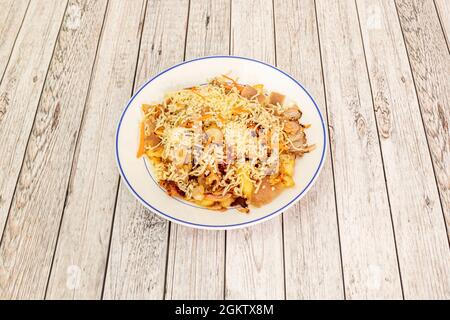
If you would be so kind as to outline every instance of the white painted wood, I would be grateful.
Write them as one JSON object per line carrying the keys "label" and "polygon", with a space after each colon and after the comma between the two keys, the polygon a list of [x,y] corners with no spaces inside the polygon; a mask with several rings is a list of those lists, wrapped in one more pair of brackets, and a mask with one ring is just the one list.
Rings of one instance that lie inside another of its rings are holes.
{"label": "white painted wood", "polygon": [[[224,294],[225,231],[200,230],[186,227],[176,224],[171,224],[165,299],[222,299]],[[230,0],[213,1],[209,0],[191,1],[186,44],[186,59],[192,59],[199,56],[229,54],[230,20]]]}
{"label": "white painted wood", "polygon": [[447,42],[447,46],[449,49],[450,45],[450,1],[446,0],[435,0],[436,9],[437,9],[440,20],[444,33]]}
{"label": "white painted wood", "polygon": [[[282,221],[281,215],[271,220],[248,228],[228,231],[226,239],[226,258],[225,299],[281,299],[285,298],[284,285]],[[247,1],[240,0],[232,2],[231,25],[231,54],[255,58],[275,65],[275,54],[273,8],[272,1]]]}
{"label": "white painted wood", "polygon": [[209,55],[225,55],[229,54],[230,26],[230,16],[231,4],[230,0],[196,0],[190,2],[190,7],[189,24],[187,33],[186,50],[186,60]]}
{"label": "white painted wood", "polygon": [[[66,5],[66,1],[60,1],[53,3],[37,1],[32,1],[20,32],[18,36],[0,87],[0,155],[0,173],[0,223],[0,238],[4,228],[23,158],[27,142],[31,129],[47,71],[52,55]],[[5,37],[5,45],[8,37]]]}
{"label": "white painted wood", "polygon": [[213,231],[199,230],[177,225],[172,223],[171,228],[166,289],[165,299],[223,299],[224,291],[224,270],[225,248],[225,231]]}
{"label": "white painted wood", "polygon": [[416,299],[450,299],[450,253],[443,216],[429,152],[405,47],[394,2],[382,0],[373,1],[364,0],[357,2],[364,45],[379,131],[389,194],[405,298]]}
{"label": "white painted wood", "polygon": [[[347,298],[402,298],[397,252],[405,298],[449,298],[449,250],[444,227],[450,230],[450,162],[449,149],[450,61],[448,51],[449,5],[447,0],[397,0],[395,5],[387,0],[312,1],[275,0],[273,13],[271,1],[149,0],[144,16],[143,0],[124,1],[110,0],[90,88],[89,84],[107,1],[70,1],[53,59],[51,59],[67,1],[4,0],[0,0],[0,117],[0,155],[0,179],[0,233],[6,231],[0,238],[0,298],[44,298],[49,274],[47,298],[100,298],[104,281],[104,299],[140,298],[172,299],[247,298],[343,298],[343,288]],[[132,88],[134,68],[138,64],[134,90],[155,73],[183,59],[189,1],[190,9],[185,58],[228,52],[230,8],[232,17],[231,52],[267,61],[293,74],[309,89],[324,112],[327,106],[332,147],[319,180],[302,201],[279,218],[255,227],[227,232],[201,231],[172,225],[142,207],[118,180],[111,147],[116,120]],[[337,225],[340,233],[343,259],[341,268]],[[143,34],[138,63],[136,59],[141,30]],[[316,31],[315,2],[319,27]],[[118,186],[117,207],[113,215]],[[335,206],[333,181],[337,194]]]}
{"label": "white painted wood", "polygon": [[90,90],[85,109],[85,114],[77,146],[62,223],[47,292],[47,299],[100,299],[102,291],[109,245],[113,211],[114,213],[119,177],[114,156],[115,128],[114,124],[118,121],[123,108],[132,90],[146,2],[141,0],[126,1],[110,0],[108,6],[103,33],[100,42]]}
{"label": "white painted wood", "polygon": [[106,1],[70,1],[63,23],[63,27],[58,40],[26,151],[24,161],[0,248],[0,274],[8,281],[1,281],[5,285],[0,288],[0,298],[40,298],[44,296],[54,251],[75,148],[76,140],[81,121],[91,73],[106,7]]}
{"label": "white painted wood", "polygon": [[355,4],[353,1],[328,1],[318,0],[316,4],[328,111],[331,130],[331,143],[335,181],[346,297],[350,299],[379,298],[402,298],[402,293],[393,232],[375,119],[372,101]]}
{"label": "white painted wood", "polygon": [[121,183],[119,189],[113,229],[109,259],[103,298],[108,300],[113,299],[162,299],[164,294],[164,281],[169,223],[165,220],[147,210],[134,198],[126,187]]}
{"label": "white painted wood", "polygon": [[[167,257],[169,223],[143,207],[132,195],[124,184],[120,183],[114,220],[112,238],[104,292],[104,299],[162,299],[164,295],[164,287]],[[187,26],[188,8],[188,1],[162,1],[153,0],[148,1],[137,70],[135,90],[149,78],[164,69],[183,60],[185,39],[185,31]]]}
{"label": "white painted wood", "polygon": [[28,7],[30,0],[0,0],[0,73],[0,81],[2,77],[6,67],[19,31]]}
{"label": "white painted wood", "polygon": [[396,1],[398,13],[408,53],[413,76],[428,140],[439,190],[442,207],[446,221],[448,239],[450,240],[450,136],[449,130],[450,107],[450,57],[447,50],[445,41],[435,8],[431,1]]}
{"label": "white painted wood", "polygon": [[[339,241],[330,150],[329,149],[320,177],[314,186],[302,200],[283,215],[284,235],[286,286],[286,299],[340,299],[344,298]],[[315,10],[314,0],[302,1],[291,0],[287,1],[276,0],[274,4],[277,53],[277,65],[300,81],[312,95],[326,118],[326,110]]]}

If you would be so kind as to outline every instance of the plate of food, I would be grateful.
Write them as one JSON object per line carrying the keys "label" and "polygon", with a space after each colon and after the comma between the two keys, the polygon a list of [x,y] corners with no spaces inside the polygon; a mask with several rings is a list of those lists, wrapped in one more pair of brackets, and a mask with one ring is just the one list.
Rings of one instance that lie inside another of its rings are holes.
{"label": "plate of food", "polygon": [[208,56],[178,64],[151,78],[133,95],[121,115],[116,132],[116,160],[122,178],[132,194],[148,209],[171,221],[192,227],[208,229],[230,229],[244,227],[270,219],[285,211],[303,197],[316,180],[323,165],[327,146],[325,121],[321,111],[308,91],[294,78],[276,67],[253,59],[234,56]]}

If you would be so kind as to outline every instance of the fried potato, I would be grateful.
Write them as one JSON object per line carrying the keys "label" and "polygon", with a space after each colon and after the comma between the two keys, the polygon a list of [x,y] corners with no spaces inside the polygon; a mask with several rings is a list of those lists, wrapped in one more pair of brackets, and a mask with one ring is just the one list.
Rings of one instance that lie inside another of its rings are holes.
{"label": "fried potato", "polygon": [[204,200],[196,201],[199,205],[207,207],[214,205],[215,201],[211,200],[203,199]]}
{"label": "fried potato", "polygon": [[247,173],[243,172],[242,171],[240,175],[241,179],[242,191],[244,195],[247,199],[251,198],[254,188],[253,184]]}
{"label": "fried potato", "polygon": [[282,182],[280,182],[284,185],[283,186],[287,187],[291,187],[295,185],[295,183],[292,177],[292,176],[285,175],[283,176],[282,177]]}
{"label": "fried potato", "polygon": [[286,154],[282,154],[284,155],[280,155],[280,172],[284,174],[292,177],[294,174],[295,160],[294,156]]}
{"label": "fried potato", "polygon": [[221,206],[225,208],[227,208],[231,206],[231,204],[234,200],[235,199],[231,197],[226,199],[225,199],[221,201],[220,202]]}

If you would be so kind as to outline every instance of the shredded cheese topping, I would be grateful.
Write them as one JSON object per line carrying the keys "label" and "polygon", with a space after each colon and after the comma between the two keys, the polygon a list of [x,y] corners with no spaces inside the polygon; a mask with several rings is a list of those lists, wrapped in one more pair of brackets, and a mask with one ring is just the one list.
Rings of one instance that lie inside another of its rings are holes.
{"label": "shredded cheese topping", "polygon": [[143,105],[144,117],[145,153],[153,162],[154,170],[159,181],[173,183],[178,193],[187,199],[210,207],[223,208],[231,205],[232,200],[242,197],[248,200],[259,192],[265,177],[271,177],[271,183],[275,185],[292,176],[283,171],[283,161],[279,162],[281,154],[292,167],[296,155],[301,155],[311,150],[311,146],[306,145],[306,138],[299,146],[298,139],[304,138],[303,130],[304,126],[297,123],[299,130],[295,135],[289,134],[284,130],[288,120],[283,115],[289,108],[279,103],[270,103],[267,93],[263,92],[262,85],[250,92],[258,92],[251,96],[244,96],[243,86],[228,77],[217,77],[208,84],[167,93],[162,104]]}

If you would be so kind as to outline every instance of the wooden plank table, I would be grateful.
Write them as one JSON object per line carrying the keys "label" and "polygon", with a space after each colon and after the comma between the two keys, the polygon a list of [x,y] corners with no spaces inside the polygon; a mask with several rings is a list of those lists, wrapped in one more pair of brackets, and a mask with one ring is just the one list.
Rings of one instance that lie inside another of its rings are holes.
{"label": "wooden plank table", "polygon": [[[0,209],[0,299],[321,299],[450,299],[450,6],[448,0],[164,0],[53,0],[0,0]],[[322,174],[307,196],[279,217],[250,228],[228,231],[203,231],[169,223],[142,207],[121,183],[114,159],[114,132],[119,115],[130,96],[147,79],[171,65],[200,56],[230,54],[251,57],[278,66],[300,80],[315,97],[328,122],[330,149]]]}

